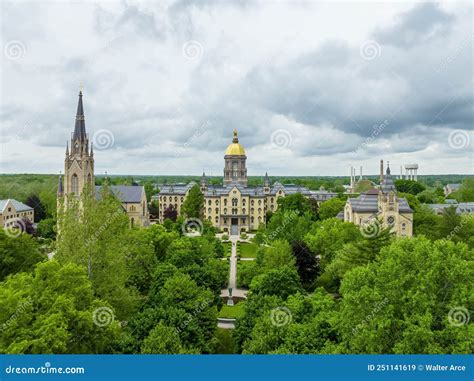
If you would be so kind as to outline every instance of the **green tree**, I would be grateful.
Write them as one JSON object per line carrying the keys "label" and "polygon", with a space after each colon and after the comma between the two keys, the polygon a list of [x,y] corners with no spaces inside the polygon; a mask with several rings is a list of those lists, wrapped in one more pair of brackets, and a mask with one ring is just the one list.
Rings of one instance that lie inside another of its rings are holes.
{"label": "green tree", "polygon": [[345,201],[338,198],[333,198],[324,202],[323,202],[319,208],[319,216],[321,220],[330,219],[328,218],[336,217],[337,214],[343,210],[346,202]]}
{"label": "green tree", "polygon": [[441,237],[445,238],[449,236],[454,232],[455,228],[459,226],[461,222],[461,217],[456,211],[456,206],[452,206],[443,209],[441,214],[441,218],[439,221],[439,225],[438,230]]}
{"label": "green tree", "polygon": [[267,228],[262,237],[264,241],[266,241],[283,240],[290,242],[297,240],[302,240],[311,227],[312,221],[312,217],[311,212],[306,212],[303,216],[298,215],[298,212],[291,210],[283,211],[277,210],[273,215],[271,221],[267,224]]}
{"label": "green tree", "polygon": [[66,210],[58,215],[59,232],[55,257],[61,264],[74,263],[86,267],[88,276],[94,287],[95,292],[100,298],[108,301],[115,309],[118,316],[123,319],[136,307],[136,296],[134,290],[126,287],[129,276],[127,269],[126,257],[129,252],[128,247],[128,236],[129,222],[120,202],[109,191],[107,186],[103,186],[100,201],[84,191],[80,199],[72,198],[67,199],[68,204]]}
{"label": "green tree", "polygon": [[56,236],[56,227],[57,223],[55,219],[53,218],[48,218],[41,220],[37,225],[37,234],[39,237],[46,238],[54,239]]}
{"label": "green tree", "polygon": [[190,190],[181,208],[181,213],[187,218],[195,218],[202,219],[203,213],[204,201],[204,197],[200,189],[199,185],[195,184]]}
{"label": "green tree", "polygon": [[346,243],[353,242],[362,238],[362,236],[357,226],[349,222],[345,222],[335,218],[331,218],[320,222],[316,222],[312,227],[310,232],[306,236],[304,240],[312,252],[320,256],[322,269],[323,268],[332,261],[337,250],[341,249]]}
{"label": "green tree", "polygon": [[120,328],[113,311],[107,303],[94,297],[92,286],[87,277],[85,269],[73,264],[61,266],[56,260],[37,264],[34,274],[20,273],[7,279],[0,288],[0,321],[4,322],[0,331],[0,353],[50,354],[79,353],[110,353],[113,343],[118,337]]}
{"label": "green tree", "polygon": [[125,259],[128,277],[126,284],[131,287],[136,289],[141,293],[145,295],[148,293],[153,278],[153,274],[158,262],[155,253],[155,247],[149,238],[150,234],[144,229],[132,229],[125,233],[127,243]]}
{"label": "green tree", "polygon": [[37,263],[45,260],[47,257],[40,252],[38,244],[34,238],[27,234],[18,232],[18,236],[13,237],[6,234],[4,230],[0,228],[0,281],[4,280],[9,275],[24,271],[28,272],[32,270]]}
{"label": "green tree", "polygon": [[439,227],[441,217],[435,214],[435,213],[429,206],[425,205],[420,205],[420,207],[414,211],[413,218],[413,231],[415,236],[423,235],[433,240],[441,238],[438,227]]}
{"label": "green tree", "polygon": [[342,297],[339,328],[345,353],[410,354],[472,353],[473,324],[467,324],[466,320],[459,322],[453,315],[455,311],[466,314],[473,309],[474,305],[472,294],[474,275],[473,251],[468,249],[466,245],[443,241],[432,242],[423,237],[396,240],[390,246],[383,248],[378,259],[366,266],[357,267],[347,273],[340,288]]}
{"label": "green tree", "polygon": [[150,202],[153,195],[157,193],[157,189],[156,191],[152,182],[145,182],[144,184],[144,188],[147,200]]}
{"label": "green tree", "polygon": [[394,181],[395,185],[398,192],[408,193],[414,195],[416,195],[425,190],[426,188],[423,184],[417,181],[404,179],[399,179]]}
{"label": "green tree", "polygon": [[464,179],[460,188],[460,189],[450,195],[451,196],[459,202],[473,202],[474,200],[474,179],[473,177],[469,177]]}
{"label": "green tree", "polygon": [[40,198],[36,194],[32,194],[26,199],[25,204],[33,208],[34,210],[34,222],[38,222],[45,218],[46,216],[46,211],[44,206],[41,202]]}
{"label": "green tree", "polygon": [[281,240],[277,240],[272,243],[272,246],[264,248],[264,254],[262,264],[262,269],[263,271],[281,268],[281,267],[288,266],[294,268],[295,266],[295,259],[292,253],[290,245],[287,241]]}
{"label": "green tree", "polygon": [[312,290],[315,278],[320,274],[319,260],[313,252],[312,252],[304,241],[293,241],[291,247],[292,245],[292,252],[295,259],[299,276],[303,285],[307,290]]}
{"label": "green tree", "polygon": [[250,288],[251,292],[253,293],[265,295],[275,295],[284,299],[291,295],[303,290],[297,271],[293,267],[287,266],[276,269],[270,270],[258,276],[253,279]]}
{"label": "green tree", "polygon": [[327,266],[327,271],[335,275],[340,278],[343,278],[346,273],[357,266],[363,266],[375,260],[382,248],[389,245],[392,239],[393,235],[390,227],[384,227],[379,223],[375,223],[375,234],[363,236],[363,238],[352,243],[348,243],[336,252],[335,259]]}
{"label": "green tree", "polygon": [[307,213],[312,213],[312,208],[309,200],[304,196],[300,193],[294,193],[296,194],[289,195],[285,197],[281,197],[277,199],[278,207],[278,211],[286,212],[287,211],[293,211],[298,213],[298,215],[303,215]]}
{"label": "green tree", "polygon": [[160,322],[150,333],[144,341],[142,346],[141,353],[146,354],[178,354],[183,353],[183,350],[180,338],[176,328],[166,326]]}
{"label": "green tree", "polygon": [[282,305],[272,309],[266,308],[254,321],[254,325],[250,334],[243,344],[243,353],[250,354],[295,354],[326,353],[331,351],[338,339],[337,335],[336,304],[332,298],[319,288],[311,297],[300,294],[291,295]]}

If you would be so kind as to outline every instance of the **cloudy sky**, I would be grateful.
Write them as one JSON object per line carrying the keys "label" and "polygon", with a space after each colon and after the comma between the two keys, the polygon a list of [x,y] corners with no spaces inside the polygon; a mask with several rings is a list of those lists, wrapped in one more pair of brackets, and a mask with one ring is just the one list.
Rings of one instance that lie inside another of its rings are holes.
{"label": "cloudy sky", "polygon": [[73,129],[79,87],[83,86],[86,129],[95,145],[96,173],[129,174],[169,174],[198,175],[204,170],[211,175],[222,175],[223,154],[235,127],[246,150],[249,175],[260,175],[266,171],[271,175],[348,175],[350,166],[363,166],[366,173],[377,173],[379,159],[388,160],[397,174],[404,163],[419,163],[419,174],[472,173],[474,164],[473,105],[473,6],[467,3],[356,3],[299,1],[180,1],[36,2],[3,2],[1,12],[1,156],[0,173],[58,173],[63,167],[65,145]]}

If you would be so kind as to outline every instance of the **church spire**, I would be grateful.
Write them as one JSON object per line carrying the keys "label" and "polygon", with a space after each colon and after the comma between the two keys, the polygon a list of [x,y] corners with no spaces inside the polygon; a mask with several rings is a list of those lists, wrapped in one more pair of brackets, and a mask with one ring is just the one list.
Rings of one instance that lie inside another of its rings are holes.
{"label": "church spire", "polygon": [[86,139],[86,133],[84,115],[82,96],[82,91],[80,91],[76,116],[75,127],[73,136],[73,140],[79,139],[83,143]]}

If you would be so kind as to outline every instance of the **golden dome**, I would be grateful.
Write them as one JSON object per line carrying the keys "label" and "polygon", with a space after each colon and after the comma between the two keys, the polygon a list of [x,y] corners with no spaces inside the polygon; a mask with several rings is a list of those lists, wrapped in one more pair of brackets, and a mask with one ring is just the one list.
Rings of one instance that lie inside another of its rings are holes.
{"label": "golden dome", "polygon": [[239,145],[238,139],[237,130],[234,129],[233,134],[234,135],[232,144],[230,144],[227,148],[225,152],[225,155],[232,155],[245,156],[245,151],[244,147],[240,144]]}

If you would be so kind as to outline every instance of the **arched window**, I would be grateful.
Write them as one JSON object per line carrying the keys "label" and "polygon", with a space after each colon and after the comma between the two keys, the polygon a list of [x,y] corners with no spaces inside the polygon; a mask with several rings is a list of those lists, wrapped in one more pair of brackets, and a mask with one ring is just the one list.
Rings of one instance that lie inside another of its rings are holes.
{"label": "arched window", "polygon": [[212,201],[210,199],[208,202],[208,205],[211,205],[212,203]]}
{"label": "arched window", "polygon": [[215,222],[218,223],[219,221],[219,217],[216,216],[215,218]]}
{"label": "arched window", "polygon": [[144,200],[142,203],[142,212],[144,216],[146,213],[146,204]]}
{"label": "arched window", "polygon": [[218,214],[219,212],[219,208],[215,208],[215,213]]}
{"label": "arched window", "polygon": [[227,206],[227,199],[224,199],[224,206]]}
{"label": "arched window", "polygon": [[212,209],[210,208],[208,208],[208,214],[211,215],[212,211]]}
{"label": "arched window", "polygon": [[130,223],[131,223],[131,227],[134,227],[134,222],[135,224],[134,218],[131,218]]}
{"label": "arched window", "polygon": [[251,206],[254,206],[254,200],[251,200]]}
{"label": "arched window", "polygon": [[79,195],[79,185],[78,176],[75,174],[74,173],[71,179],[71,187],[72,193],[76,194],[74,195]]}
{"label": "arched window", "polygon": [[89,173],[87,177],[87,182],[89,186],[91,185],[92,181],[91,174]]}
{"label": "arched window", "polygon": [[238,176],[238,164],[237,162],[233,162],[232,165],[232,176],[233,180],[237,180]]}

